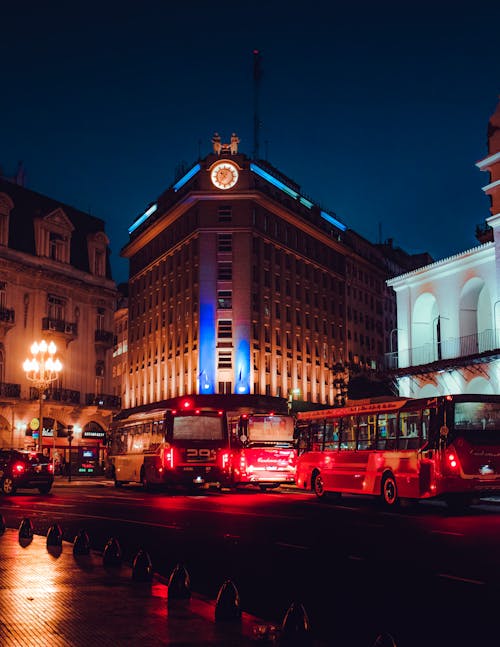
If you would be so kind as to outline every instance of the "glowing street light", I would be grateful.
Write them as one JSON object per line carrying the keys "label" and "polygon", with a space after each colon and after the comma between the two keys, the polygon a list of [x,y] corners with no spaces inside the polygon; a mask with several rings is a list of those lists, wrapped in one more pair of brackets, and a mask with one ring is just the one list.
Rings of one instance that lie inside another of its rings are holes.
{"label": "glowing street light", "polygon": [[[38,451],[42,450],[43,418],[43,405],[44,393],[51,383],[55,381],[62,369],[62,364],[59,358],[54,358],[56,351],[56,344],[52,341],[48,344],[44,339],[40,342],[34,342],[30,349],[32,355],[31,359],[27,358],[22,365],[28,380],[33,383],[38,390],[39,396],[39,424]],[[55,447],[55,429],[53,429],[54,441],[54,449]]]}

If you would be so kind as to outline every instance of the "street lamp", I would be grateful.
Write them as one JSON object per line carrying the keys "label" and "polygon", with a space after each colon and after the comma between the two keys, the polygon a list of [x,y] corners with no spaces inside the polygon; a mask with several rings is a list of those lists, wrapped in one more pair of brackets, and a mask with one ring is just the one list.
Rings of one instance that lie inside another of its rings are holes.
{"label": "street lamp", "polygon": [[[56,351],[56,344],[52,341],[48,344],[44,339],[40,342],[34,342],[30,349],[32,355],[31,359],[27,358],[22,365],[28,380],[33,383],[38,390],[39,398],[39,427],[38,452],[42,450],[43,421],[43,416],[42,414],[44,393],[51,383],[57,379],[62,369],[62,364],[59,358],[54,358]],[[55,436],[56,430],[53,428],[54,451],[55,449]]]}

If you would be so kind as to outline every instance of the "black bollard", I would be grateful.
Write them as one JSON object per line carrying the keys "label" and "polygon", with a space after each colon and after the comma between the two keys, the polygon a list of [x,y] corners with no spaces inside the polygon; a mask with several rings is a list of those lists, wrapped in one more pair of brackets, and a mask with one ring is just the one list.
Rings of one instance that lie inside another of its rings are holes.
{"label": "black bollard", "polygon": [[34,530],[33,529],[33,524],[29,518],[25,517],[22,520],[20,524],[18,534],[19,540],[25,540],[29,539],[29,540],[33,539]]}
{"label": "black bollard", "polygon": [[116,567],[121,566],[122,562],[122,553],[121,548],[116,538],[110,538],[107,543],[104,549],[103,556],[103,565],[106,567]]}
{"label": "black bollard", "polygon": [[46,543],[47,547],[54,546],[58,547],[62,546],[62,539],[63,535],[61,527],[55,522],[48,530],[46,539]]}
{"label": "black bollard", "polygon": [[384,632],[384,633],[378,635],[372,647],[397,647],[396,643],[392,635],[388,633]]}
{"label": "black bollard", "polygon": [[178,563],[173,570],[169,578],[168,585],[168,595],[167,602],[178,600],[187,600],[191,598],[191,594],[190,577],[188,572],[182,564]]}
{"label": "black bollard", "polygon": [[2,535],[5,533],[6,527],[5,519],[4,519],[3,515],[0,514],[0,535]]}
{"label": "black bollard", "polygon": [[227,579],[223,584],[219,590],[216,602],[215,611],[215,621],[237,620],[241,619],[240,597],[236,587],[230,579]]}
{"label": "black bollard", "polygon": [[151,560],[149,554],[141,548],[136,555],[133,562],[132,575],[132,580],[144,582],[151,581],[153,577],[153,569]]}
{"label": "black bollard", "polygon": [[87,533],[84,529],[80,529],[75,538],[73,544],[73,555],[76,556],[90,555],[90,541]]}
{"label": "black bollard", "polygon": [[304,606],[298,602],[293,602],[288,609],[286,613],[282,624],[278,643],[280,647],[310,647],[314,644],[309,620]]}

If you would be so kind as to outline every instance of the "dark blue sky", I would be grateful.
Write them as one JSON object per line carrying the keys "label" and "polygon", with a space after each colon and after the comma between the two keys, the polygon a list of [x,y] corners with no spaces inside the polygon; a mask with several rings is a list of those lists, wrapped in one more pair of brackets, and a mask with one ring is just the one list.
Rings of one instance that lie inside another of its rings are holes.
{"label": "dark blue sky", "polygon": [[302,192],[338,215],[339,220],[374,242],[391,237],[408,253],[428,251],[436,260],[477,245],[474,228],[489,215],[489,202],[480,188],[489,180],[474,164],[486,154],[487,123],[497,104],[500,91],[500,53],[498,42],[500,3],[496,0],[457,1],[443,0],[297,2],[293,1],[214,2],[202,1],[91,2],[12,2],[2,6],[0,48],[1,71],[0,132],[0,163],[6,175],[14,175],[18,160],[24,160],[28,187],[103,218],[111,241],[114,278],[119,282],[127,279],[128,265],[118,254],[128,239],[127,227],[172,182],[179,163],[190,164],[210,151],[211,134],[217,129],[225,142],[234,130],[241,138],[240,151],[253,154],[253,49],[261,50],[263,73],[260,91],[260,154],[302,186]]}

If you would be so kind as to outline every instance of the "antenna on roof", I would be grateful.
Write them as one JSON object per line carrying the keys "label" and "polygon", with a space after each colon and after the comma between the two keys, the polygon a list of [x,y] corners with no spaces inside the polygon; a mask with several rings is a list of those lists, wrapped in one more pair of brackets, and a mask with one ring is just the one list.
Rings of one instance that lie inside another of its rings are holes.
{"label": "antenna on roof", "polygon": [[258,112],[259,104],[259,100],[260,82],[262,77],[261,60],[261,55],[258,49],[253,50],[254,62],[253,72],[254,86],[254,140],[253,159],[259,159],[259,130],[261,125]]}

